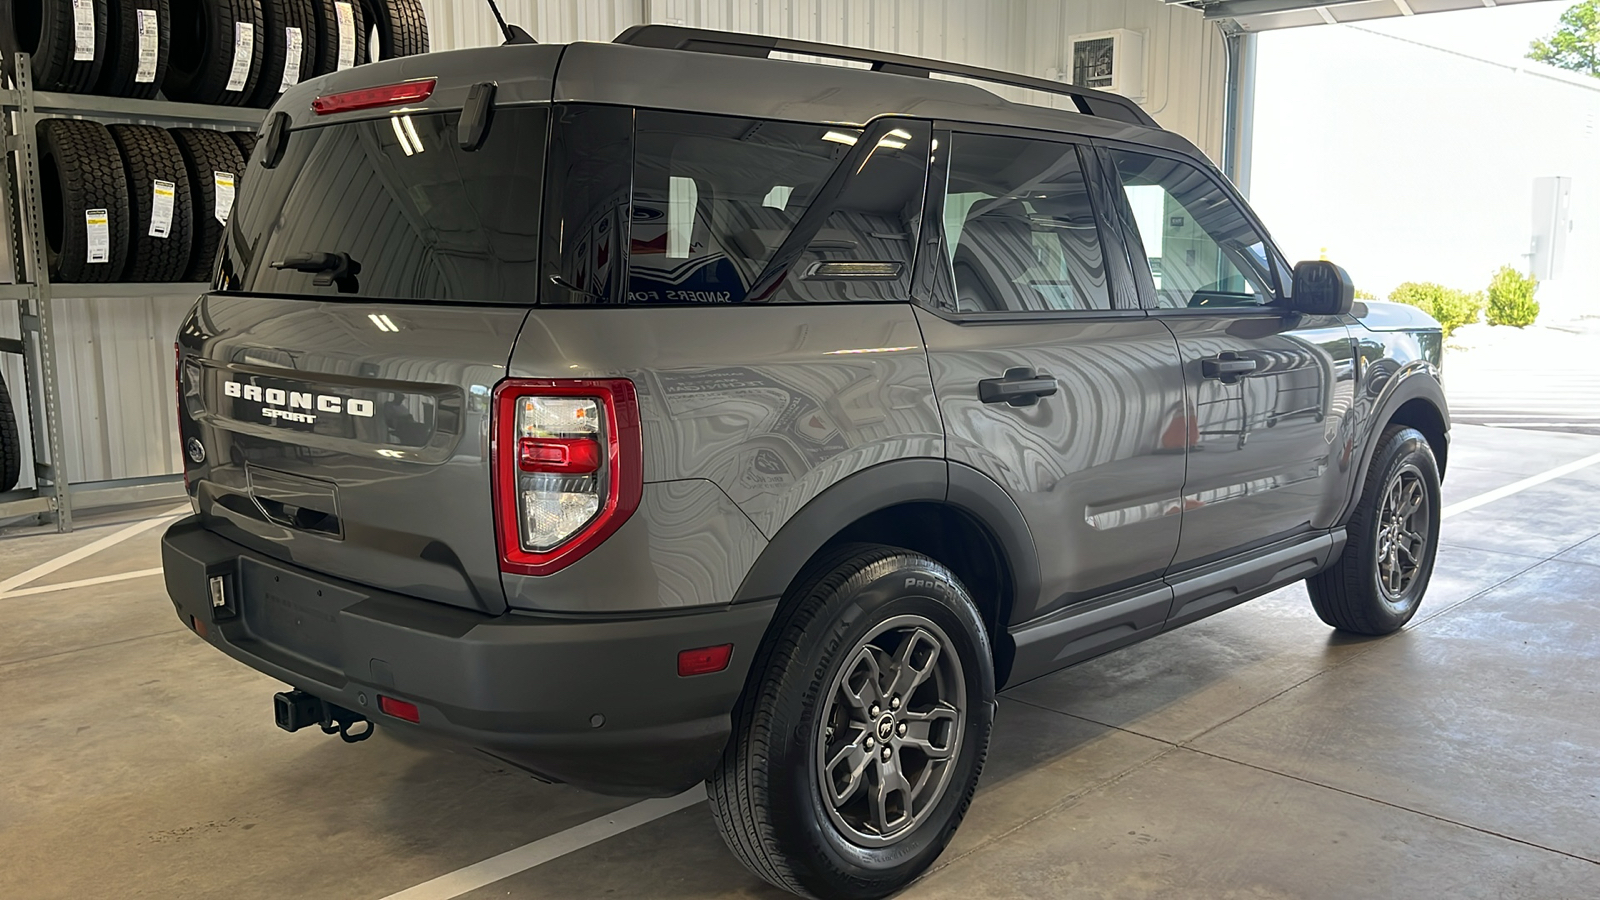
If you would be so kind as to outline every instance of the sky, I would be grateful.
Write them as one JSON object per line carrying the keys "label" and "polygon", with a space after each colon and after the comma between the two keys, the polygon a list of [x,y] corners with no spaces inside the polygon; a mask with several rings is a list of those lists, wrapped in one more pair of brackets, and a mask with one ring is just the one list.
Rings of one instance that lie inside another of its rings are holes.
{"label": "sky", "polygon": [[1359,27],[1497,61],[1514,62],[1525,58],[1531,40],[1545,37],[1554,31],[1563,12],[1577,3],[1568,0],[1544,0],[1538,2],[1362,22]]}

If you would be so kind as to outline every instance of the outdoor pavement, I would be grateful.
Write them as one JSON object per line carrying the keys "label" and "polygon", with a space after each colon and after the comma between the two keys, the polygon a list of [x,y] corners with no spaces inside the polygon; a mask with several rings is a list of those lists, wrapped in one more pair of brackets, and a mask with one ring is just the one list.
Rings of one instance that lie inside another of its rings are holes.
{"label": "outdoor pavement", "polygon": [[[1382,640],[1338,636],[1318,621],[1298,585],[1158,638],[1006,692],[982,785],[965,824],[934,870],[902,895],[908,898],[1572,898],[1600,898],[1600,465],[1593,465],[1449,518],[1433,582],[1417,620]],[[391,894],[631,805],[507,772],[473,756],[413,750],[384,736],[351,747],[317,733],[285,734],[271,724],[270,697],[281,685],[229,660],[178,625],[157,576],[0,598],[0,898],[388,898]],[[701,803],[462,895],[473,898],[781,898],[744,871],[723,847]],[[1454,431],[1446,505],[1600,452],[1600,437],[1460,425]],[[0,579],[108,535],[128,523],[89,520],[78,533],[0,537]],[[54,585],[159,566],[157,527],[40,580]]]}
{"label": "outdoor pavement", "polygon": [[1557,310],[1524,329],[1478,323],[1458,329],[1446,343],[1444,363],[1445,380],[1453,423],[1600,435],[1600,312],[1586,313],[1578,309]]}

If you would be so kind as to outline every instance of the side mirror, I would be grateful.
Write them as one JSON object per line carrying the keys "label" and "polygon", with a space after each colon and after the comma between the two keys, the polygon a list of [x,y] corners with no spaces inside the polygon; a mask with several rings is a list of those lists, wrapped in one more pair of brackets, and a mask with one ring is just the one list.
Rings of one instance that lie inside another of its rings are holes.
{"label": "side mirror", "polygon": [[1305,314],[1337,316],[1349,313],[1353,306],[1355,289],[1352,280],[1343,268],[1331,262],[1316,260],[1300,262],[1294,267],[1292,293],[1282,304],[1285,308]]}

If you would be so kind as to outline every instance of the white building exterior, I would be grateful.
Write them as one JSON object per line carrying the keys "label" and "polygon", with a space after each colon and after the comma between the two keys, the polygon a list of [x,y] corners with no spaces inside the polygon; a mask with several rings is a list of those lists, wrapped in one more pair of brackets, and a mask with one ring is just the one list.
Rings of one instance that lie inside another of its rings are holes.
{"label": "white building exterior", "polygon": [[1504,64],[1350,26],[1285,30],[1259,37],[1251,200],[1291,258],[1316,258],[1322,251],[1349,270],[1358,285],[1382,297],[1400,281],[1435,281],[1464,289],[1482,289],[1499,266],[1509,264],[1526,271],[1533,233],[1534,180],[1542,176],[1571,177],[1571,223],[1563,271],[1537,294],[1551,318],[1600,309],[1600,81],[1529,61]]}

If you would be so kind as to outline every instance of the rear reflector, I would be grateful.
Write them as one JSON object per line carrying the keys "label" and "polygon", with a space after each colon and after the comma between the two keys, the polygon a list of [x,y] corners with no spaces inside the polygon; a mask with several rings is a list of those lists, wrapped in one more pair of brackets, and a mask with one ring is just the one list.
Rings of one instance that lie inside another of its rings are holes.
{"label": "rear reflector", "polygon": [[436,78],[357,90],[322,96],[315,99],[312,105],[315,114],[323,115],[419,102],[430,97],[436,85]]}
{"label": "rear reflector", "polygon": [[681,651],[678,658],[678,674],[682,677],[718,672],[726,669],[730,661],[733,644],[727,644]]}
{"label": "rear reflector", "polygon": [[381,711],[386,714],[413,723],[418,723],[420,718],[419,709],[415,704],[395,699],[387,696],[379,695],[379,706]]}
{"label": "rear reflector", "polygon": [[191,626],[198,636],[204,638],[208,637],[206,624],[194,616],[191,616]]}

